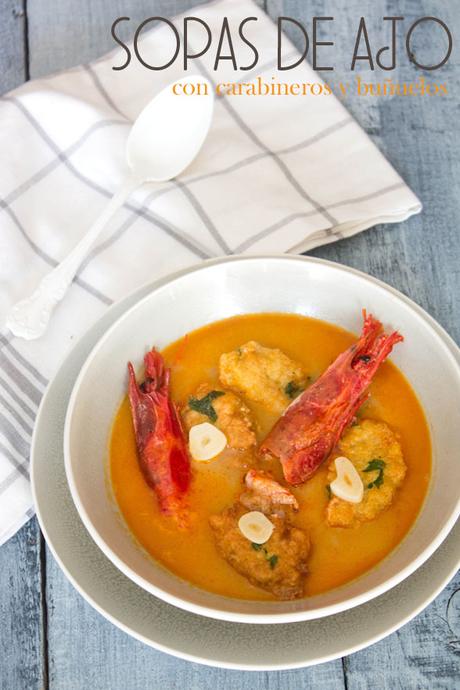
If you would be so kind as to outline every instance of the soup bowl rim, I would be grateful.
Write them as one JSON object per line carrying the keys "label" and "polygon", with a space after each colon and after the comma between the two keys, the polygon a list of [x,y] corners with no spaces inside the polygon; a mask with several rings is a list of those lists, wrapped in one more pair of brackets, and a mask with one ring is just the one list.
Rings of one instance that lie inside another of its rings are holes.
{"label": "soup bowl rim", "polygon": [[[121,572],[142,588],[166,602],[193,613],[217,619],[242,623],[271,624],[311,620],[341,612],[364,603],[384,593],[408,577],[428,559],[446,538],[460,514],[460,493],[449,517],[440,528],[436,536],[426,548],[397,573],[380,584],[350,598],[318,608],[287,611],[276,611],[264,612],[265,601],[254,602],[261,611],[248,613],[195,603],[192,599],[183,599],[148,581],[120,558],[101,535],[86,509],[77,485],[72,458],[70,435],[72,419],[81,384],[85,377],[95,355],[111,337],[113,333],[131,313],[149,300],[156,291],[182,277],[222,263],[272,260],[295,261],[321,265],[343,271],[372,283],[403,303],[434,332],[444,353],[456,370],[457,377],[460,381],[460,349],[449,335],[425,310],[399,291],[380,280],[363,272],[338,263],[312,257],[271,254],[234,256],[208,260],[160,279],[153,287],[151,291],[123,313],[97,342],[89,354],[74,384],[66,413],[64,431],[64,461],[67,480],[72,498],[82,522],[98,547]],[[215,595],[223,601],[242,602],[246,601]],[[317,597],[313,597],[295,601],[309,602]],[[199,587],[192,586],[191,591],[203,592]],[[340,595],[340,590],[347,585],[342,585],[334,590]],[[178,580],[177,576],[168,572],[171,578]],[[368,575],[366,571],[358,580]],[[370,570],[379,568],[379,563]],[[420,515],[424,508],[422,504]]]}

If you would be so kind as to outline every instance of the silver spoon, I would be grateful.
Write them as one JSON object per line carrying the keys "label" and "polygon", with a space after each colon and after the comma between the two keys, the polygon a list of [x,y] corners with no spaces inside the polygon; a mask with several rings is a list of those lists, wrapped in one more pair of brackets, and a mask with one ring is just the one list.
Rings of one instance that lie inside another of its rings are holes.
{"label": "silver spoon", "polygon": [[[7,316],[6,325],[14,335],[29,340],[38,338],[45,332],[51,315],[56,305],[64,296],[84,258],[111,217],[123,204],[134,190],[146,182],[163,182],[174,178],[189,165],[201,149],[210,127],[213,109],[212,85],[201,76],[188,76],[166,87],[143,109],[133,125],[127,140],[126,157],[130,172],[121,186],[92,226],[65,259],[45,276],[31,296],[15,304]],[[199,94],[184,96],[181,88],[185,83],[198,83],[207,85]]]}

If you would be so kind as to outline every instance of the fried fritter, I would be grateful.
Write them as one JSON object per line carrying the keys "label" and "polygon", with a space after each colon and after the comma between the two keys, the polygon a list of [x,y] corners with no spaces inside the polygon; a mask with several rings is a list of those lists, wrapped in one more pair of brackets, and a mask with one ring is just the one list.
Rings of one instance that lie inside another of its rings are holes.
{"label": "fried fritter", "polygon": [[304,592],[304,579],[307,572],[307,561],[310,545],[307,535],[301,530],[291,525],[283,518],[272,513],[268,516],[275,528],[269,540],[262,545],[253,544],[239,531],[238,520],[248,510],[241,503],[237,503],[219,515],[210,516],[210,524],[215,536],[216,547],[224,559],[239,573],[245,577],[254,585],[270,592],[280,599],[288,600],[302,597]]}
{"label": "fried fritter", "polygon": [[219,374],[222,384],[245,395],[248,400],[262,404],[273,413],[281,414],[299,391],[305,388],[308,378],[302,366],[298,363],[292,360],[279,349],[267,348],[254,341],[250,341],[234,351],[222,354],[219,363]]}
{"label": "fried fritter", "polygon": [[201,384],[192,398],[196,400],[201,401],[213,391],[217,391],[219,395],[209,400],[217,418],[213,419],[207,415],[190,407],[190,398],[182,413],[182,418],[187,431],[193,426],[205,422],[212,422],[224,433],[227,439],[228,446],[233,449],[246,450],[256,445],[256,436],[250,410],[236,394],[230,391],[224,391],[218,388],[213,388],[207,384]]}
{"label": "fried fritter", "polygon": [[[360,503],[354,504],[332,496],[327,507],[327,522],[332,527],[349,527],[355,524],[372,520],[391,505],[397,488],[401,485],[406,473],[406,467],[398,437],[385,423],[369,419],[365,419],[348,430],[339,443],[339,454],[345,456],[353,463],[363,482],[365,495]],[[333,459],[329,465],[327,479],[330,484],[336,477],[335,465]]]}

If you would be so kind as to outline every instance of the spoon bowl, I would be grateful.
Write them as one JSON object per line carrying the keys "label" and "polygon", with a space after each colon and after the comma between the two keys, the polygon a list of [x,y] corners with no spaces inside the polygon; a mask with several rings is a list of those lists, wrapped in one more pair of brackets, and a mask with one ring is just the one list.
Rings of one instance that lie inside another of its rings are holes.
{"label": "spoon bowl", "polygon": [[[154,99],[150,101],[137,118],[129,134],[126,147],[127,162],[135,177],[146,182],[159,182],[174,178],[190,164],[201,149],[210,127],[213,111],[212,85],[204,77],[194,76],[187,77],[165,87]],[[184,95],[184,89],[188,83],[194,87],[193,95]],[[200,93],[196,90],[199,82]]]}
{"label": "spoon bowl", "polygon": [[[189,166],[200,150],[210,127],[213,110],[213,97],[211,83],[201,76],[188,76],[169,85],[150,101],[137,118],[129,134],[126,147],[126,157],[130,172],[120,188],[107,205],[99,217],[64,260],[44,276],[33,294],[14,305],[7,316],[6,325],[15,336],[30,340],[38,338],[45,333],[52,313],[58,302],[62,300],[79,267],[108,221],[136,188],[146,182],[162,182],[172,179]],[[190,96],[183,93],[187,84],[193,84],[196,88],[189,87]],[[198,93],[198,82],[202,85]]]}

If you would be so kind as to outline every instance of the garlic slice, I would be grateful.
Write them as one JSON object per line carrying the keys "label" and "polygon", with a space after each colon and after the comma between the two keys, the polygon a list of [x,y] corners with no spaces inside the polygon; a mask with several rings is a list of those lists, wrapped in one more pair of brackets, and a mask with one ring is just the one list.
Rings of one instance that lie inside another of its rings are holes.
{"label": "garlic slice", "polygon": [[330,489],[334,495],[341,499],[351,503],[360,503],[363,497],[364,489],[363,483],[359,474],[350,460],[345,457],[339,457],[335,459],[335,466],[337,474],[337,478],[330,484]]}
{"label": "garlic slice", "polygon": [[227,444],[227,439],[224,433],[216,427],[207,422],[192,426],[189,432],[189,446],[190,452],[194,460],[207,462],[211,460],[221,453],[225,448]]}
{"label": "garlic slice", "polygon": [[274,530],[274,525],[261,511],[251,511],[241,516],[238,522],[238,526],[242,534],[250,541],[256,544],[263,544],[269,540]]}

